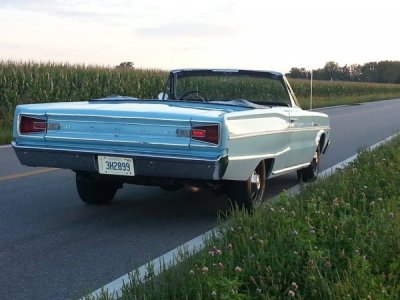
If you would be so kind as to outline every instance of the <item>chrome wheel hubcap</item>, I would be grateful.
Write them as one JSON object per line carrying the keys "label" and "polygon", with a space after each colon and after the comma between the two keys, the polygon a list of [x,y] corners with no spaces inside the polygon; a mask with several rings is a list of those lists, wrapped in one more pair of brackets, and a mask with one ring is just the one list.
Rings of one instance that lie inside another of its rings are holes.
{"label": "chrome wheel hubcap", "polygon": [[260,175],[255,172],[254,171],[251,177],[251,182],[252,186],[254,186],[256,190],[259,190],[261,186],[260,177]]}

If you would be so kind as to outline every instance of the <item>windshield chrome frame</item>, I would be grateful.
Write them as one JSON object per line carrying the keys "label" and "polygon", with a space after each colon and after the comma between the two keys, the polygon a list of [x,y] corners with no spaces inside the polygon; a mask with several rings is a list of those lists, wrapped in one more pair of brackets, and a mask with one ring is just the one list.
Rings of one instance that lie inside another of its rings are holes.
{"label": "windshield chrome frame", "polygon": [[[169,74],[164,93],[167,93],[169,96],[169,100],[175,100],[179,101],[176,94],[177,90],[177,83],[180,78],[195,76],[214,76],[233,75],[231,76],[246,75],[252,77],[266,78],[280,80],[287,93],[289,98],[291,107],[300,107],[291,87],[284,75],[281,73],[273,71],[251,70],[229,69],[175,69],[177,70],[172,70]],[[256,104],[258,104],[257,102],[249,101]]]}

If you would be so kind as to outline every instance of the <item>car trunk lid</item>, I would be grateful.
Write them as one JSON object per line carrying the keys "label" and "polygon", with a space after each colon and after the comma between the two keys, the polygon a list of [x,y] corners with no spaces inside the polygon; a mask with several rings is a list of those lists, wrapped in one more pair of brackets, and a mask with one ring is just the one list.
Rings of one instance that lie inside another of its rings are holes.
{"label": "car trunk lid", "polygon": [[48,125],[48,129],[45,138],[48,144],[56,145],[61,144],[70,146],[107,148],[112,147],[117,150],[129,149],[142,150],[150,149],[154,152],[158,149],[182,150],[190,147],[191,138],[190,134],[192,126],[191,121],[193,117],[218,120],[223,111],[219,111],[192,107],[181,107],[167,104],[155,103],[93,103],[85,102],[48,109],[46,113]]}

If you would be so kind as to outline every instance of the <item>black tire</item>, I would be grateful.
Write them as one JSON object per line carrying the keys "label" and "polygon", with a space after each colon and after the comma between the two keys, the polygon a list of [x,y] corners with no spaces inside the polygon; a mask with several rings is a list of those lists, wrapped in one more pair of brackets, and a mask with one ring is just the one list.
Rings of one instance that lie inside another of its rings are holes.
{"label": "black tire", "polygon": [[99,205],[103,205],[108,203],[112,201],[119,187],[117,184],[108,182],[95,177],[89,173],[77,172],[76,175],[76,185],[79,196],[82,201],[88,204]]}
{"label": "black tire", "polygon": [[228,184],[228,195],[233,204],[237,205],[239,209],[245,209],[250,212],[253,208],[253,207],[261,203],[264,197],[266,185],[266,169],[264,161],[259,163],[259,164],[248,179],[247,181],[230,181]]}
{"label": "black tire", "polygon": [[298,179],[304,182],[312,182],[316,180],[318,176],[320,165],[320,159],[321,153],[319,145],[316,150],[315,155],[310,164],[308,167],[301,169],[297,171],[297,175]]}

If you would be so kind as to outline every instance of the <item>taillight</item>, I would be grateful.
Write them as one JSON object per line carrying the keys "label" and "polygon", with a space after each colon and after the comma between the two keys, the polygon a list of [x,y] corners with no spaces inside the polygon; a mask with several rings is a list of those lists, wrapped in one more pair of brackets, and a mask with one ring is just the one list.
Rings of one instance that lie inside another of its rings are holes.
{"label": "taillight", "polygon": [[196,126],[192,127],[191,134],[191,139],[201,141],[217,145],[219,144],[219,125],[217,124],[211,124],[213,125]]}
{"label": "taillight", "polygon": [[19,130],[21,134],[39,133],[43,133],[46,132],[47,128],[47,120],[42,118],[27,116],[22,116],[21,115],[20,120]]}

